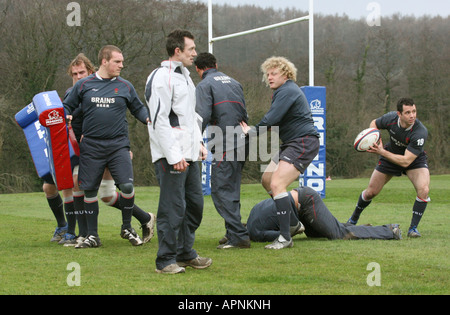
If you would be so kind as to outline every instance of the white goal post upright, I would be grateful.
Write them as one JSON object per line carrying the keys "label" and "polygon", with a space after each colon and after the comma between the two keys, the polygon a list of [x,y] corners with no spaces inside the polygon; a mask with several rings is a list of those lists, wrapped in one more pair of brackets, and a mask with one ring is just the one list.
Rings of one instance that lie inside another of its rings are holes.
{"label": "white goal post upright", "polygon": [[297,18],[282,22],[245,31],[217,37],[213,37],[213,28],[212,5],[212,0],[208,0],[208,34],[209,52],[213,54],[213,44],[218,41],[236,37],[250,34],[271,29],[299,22],[309,20],[309,86],[314,86],[314,0],[309,0],[309,14],[303,17]]}
{"label": "white goal post upright", "polygon": [[[314,0],[309,0],[309,15],[270,25],[218,37],[213,37],[213,29],[212,0],[208,0],[208,34],[209,52],[213,54],[213,48],[214,42],[259,32],[307,20],[309,21],[309,86],[301,87],[305,95],[310,106],[316,129],[320,135],[320,148],[318,154],[303,174],[299,177],[299,185],[311,187],[319,193],[322,198],[325,198],[326,166],[326,87],[314,87]],[[204,162],[202,173],[204,194],[210,194],[210,168],[210,164]]]}

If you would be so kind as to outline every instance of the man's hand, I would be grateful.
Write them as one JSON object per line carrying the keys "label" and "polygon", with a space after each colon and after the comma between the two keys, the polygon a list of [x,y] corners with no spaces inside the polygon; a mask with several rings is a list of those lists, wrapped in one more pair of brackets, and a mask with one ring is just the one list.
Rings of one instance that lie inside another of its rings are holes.
{"label": "man's hand", "polygon": [[72,122],[73,116],[71,115],[66,115],[66,120],[68,125],[71,125],[71,120]]}
{"label": "man's hand", "polygon": [[179,162],[177,163],[173,166],[175,171],[183,172],[186,171],[186,170],[189,165],[185,160],[184,158]]}
{"label": "man's hand", "polygon": [[242,129],[244,133],[244,134],[248,134],[248,133],[251,128],[251,127],[248,126],[247,123],[246,124],[243,120],[240,124]]}
{"label": "man's hand", "polygon": [[202,160],[206,160],[208,155],[208,151],[204,145],[203,146],[203,142],[201,145],[200,152],[200,159]]}
{"label": "man's hand", "polygon": [[379,143],[375,143],[365,152],[374,153],[379,155],[383,155],[382,153],[384,150],[384,148],[381,137],[378,142]]}

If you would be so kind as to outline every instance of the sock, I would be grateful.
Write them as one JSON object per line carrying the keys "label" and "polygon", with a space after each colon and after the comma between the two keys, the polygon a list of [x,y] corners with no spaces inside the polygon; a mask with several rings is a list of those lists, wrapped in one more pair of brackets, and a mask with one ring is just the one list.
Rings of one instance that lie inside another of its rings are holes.
{"label": "sock", "polygon": [[[134,203],[133,209],[132,216],[136,218],[141,224],[142,225],[148,223],[150,220],[150,215],[135,204]],[[121,195],[116,192],[117,196],[117,197],[112,199],[116,202],[114,202],[109,204],[108,205],[116,208],[120,210],[120,200],[122,199]]]}
{"label": "sock", "polygon": [[84,192],[74,192],[74,207],[78,225],[79,232],[78,235],[84,237],[88,236],[87,231],[87,225],[86,214],[84,208]]}
{"label": "sock", "polygon": [[150,220],[150,215],[135,204],[134,205],[133,209],[133,213],[132,215],[139,221],[141,225],[148,223]]}
{"label": "sock", "polygon": [[273,197],[277,208],[277,216],[279,221],[280,227],[280,234],[288,241],[291,239],[290,234],[290,221],[291,209],[292,205],[287,192],[285,192]]}
{"label": "sock", "polygon": [[290,192],[288,192],[288,196],[291,204],[290,213],[290,222],[292,226],[296,226],[297,225],[299,220],[295,212],[297,212],[297,208],[295,204],[295,201],[292,196]]}
{"label": "sock", "polygon": [[89,198],[85,196],[84,202],[84,206],[86,215],[87,229],[87,233],[88,235],[92,235],[98,237],[98,224],[99,206],[97,197],[95,197]]}
{"label": "sock", "polygon": [[359,197],[356,207],[351,217],[352,220],[356,222],[359,220],[360,215],[366,207],[370,204],[372,200],[365,200],[364,197],[364,192],[366,191],[363,191]]}
{"label": "sock", "polygon": [[48,198],[47,199],[49,206],[52,211],[57,222],[58,227],[63,227],[67,225],[65,218],[64,212],[63,201],[61,197],[58,192],[58,194],[52,197]]}
{"label": "sock", "polygon": [[68,233],[75,235],[76,222],[76,218],[74,208],[74,201],[73,196],[69,196],[71,197],[66,197],[64,200],[64,205],[65,213],[68,225]]}
{"label": "sock", "polygon": [[135,197],[134,191],[130,194],[125,194],[121,192],[120,195],[119,201],[120,207],[122,211],[122,230],[125,229],[131,229],[131,222],[133,213],[134,203],[134,195]]}
{"label": "sock", "polygon": [[414,204],[413,207],[411,223],[410,228],[417,228],[418,225],[426,209],[427,205],[430,200],[430,197],[425,200],[421,199],[417,196]]}

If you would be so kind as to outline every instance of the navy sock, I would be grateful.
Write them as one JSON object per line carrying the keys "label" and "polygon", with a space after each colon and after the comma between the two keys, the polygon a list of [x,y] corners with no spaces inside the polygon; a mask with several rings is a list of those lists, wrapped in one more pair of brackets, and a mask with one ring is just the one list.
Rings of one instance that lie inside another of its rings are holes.
{"label": "navy sock", "polygon": [[125,194],[125,196],[122,192],[120,195],[120,207],[122,211],[122,229],[131,229],[131,223],[133,214],[134,202],[134,190],[132,194]]}
{"label": "navy sock", "polygon": [[363,193],[364,193],[363,191],[359,197],[356,207],[352,215],[351,219],[354,221],[358,221],[360,216],[363,211],[372,201],[372,200],[367,201],[363,199]]}
{"label": "navy sock", "polygon": [[[141,225],[144,224],[148,223],[150,220],[150,215],[135,204],[134,203],[133,209],[132,216],[136,218],[141,224]],[[119,193],[118,196],[118,197],[115,203],[111,205],[110,206],[114,207],[120,210],[121,210],[120,205],[120,199],[122,199],[122,197]]]}
{"label": "navy sock", "polygon": [[410,229],[412,228],[416,228],[418,225],[426,209],[429,198],[428,200],[423,200],[417,197],[415,202],[413,206],[413,209],[412,213],[413,213],[411,221]]}
{"label": "navy sock", "polygon": [[65,213],[68,225],[68,233],[75,235],[76,221],[76,217],[74,209],[74,201],[73,197],[68,197],[70,198],[65,198],[64,203],[64,205]]}
{"label": "navy sock", "polygon": [[98,199],[96,198],[86,198],[85,196],[85,201],[84,203],[86,216],[87,228],[87,234],[89,235],[93,235],[97,237],[98,237],[98,220],[99,210]]}
{"label": "navy sock", "polygon": [[280,234],[287,240],[291,240],[290,231],[290,221],[291,209],[292,205],[287,192],[278,195],[274,197],[274,199],[277,209],[277,216],[279,221],[280,227]]}
{"label": "navy sock", "polygon": [[67,225],[67,224],[64,213],[63,201],[60,195],[58,194],[52,197],[48,198],[47,199],[48,203],[52,211],[57,222],[58,227],[63,227]]}
{"label": "navy sock", "polygon": [[74,195],[74,204],[75,212],[77,220],[79,232],[78,235],[84,237],[88,236],[87,235],[87,223],[86,216],[84,208],[84,194],[79,194],[78,196]]}

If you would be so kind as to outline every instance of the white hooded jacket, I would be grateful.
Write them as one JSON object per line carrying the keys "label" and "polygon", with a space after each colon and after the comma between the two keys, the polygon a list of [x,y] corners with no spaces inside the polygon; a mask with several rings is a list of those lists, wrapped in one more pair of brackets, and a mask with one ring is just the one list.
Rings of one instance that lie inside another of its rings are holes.
{"label": "white hooded jacket", "polygon": [[150,113],[150,122],[148,126],[152,159],[153,163],[162,158],[166,158],[169,164],[173,165],[179,162],[184,158],[187,161],[195,161],[199,160],[202,139],[201,128],[201,119],[195,111],[196,103],[195,85],[190,77],[190,72],[183,66],[181,62],[167,60],[161,63],[161,67],[154,70],[149,76],[146,83],[145,96]]}

